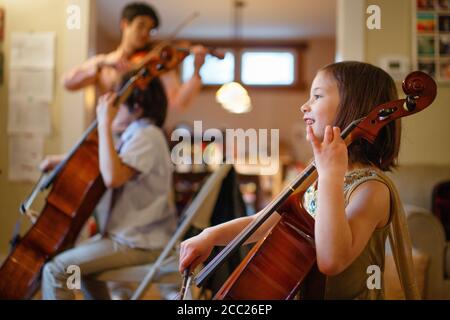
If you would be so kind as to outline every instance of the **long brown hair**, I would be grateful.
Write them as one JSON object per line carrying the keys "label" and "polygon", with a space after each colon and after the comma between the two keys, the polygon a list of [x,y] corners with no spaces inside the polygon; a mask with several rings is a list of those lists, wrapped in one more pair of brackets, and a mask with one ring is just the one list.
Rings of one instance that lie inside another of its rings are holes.
{"label": "long brown hair", "polygon": [[[353,121],[368,115],[373,108],[383,103],[398,99],[396,87],[394,82],[390,75],[380,68],[374,66],[366,63],[349,61],[336,63],[325,66],[320,70],[331,74],[337,82],[340,99],[340,103],[334,124],[343,130]],[[348,149],[349,161],[353,163],[358,162],[363,164],[374,165],[384,171],[388,171],[395,167],[400,145],[401,127],[400,119],[390,123],[381,130],[373,145],[362,139],[354,142]]]}

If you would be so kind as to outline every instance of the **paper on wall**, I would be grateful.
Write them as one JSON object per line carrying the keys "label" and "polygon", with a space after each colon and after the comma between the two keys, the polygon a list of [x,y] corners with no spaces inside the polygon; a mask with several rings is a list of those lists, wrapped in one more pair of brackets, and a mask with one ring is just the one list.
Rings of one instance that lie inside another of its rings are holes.
{"label": "paper on wall", "polygon": [[22,133],[29,133],[45,135],[49,135],[51,131],[50,110],[49,103],[44,100],[36,99],[31,97],[17,96],[9,96],[8,126],[7,130],[9,134]]}
{"label": "paper on wall", "polygon": [[38,166],[43,157],[44,140],[41,136],[30,134],[22,134],[18,135],[12,135],[9,139],[9,179],[12,181],[27,181],[34,182],[38,180],[41,174]]}
{"label": "paper on wall", "polygon": [[11,59],[10,64],[11,68],[41,68],[52,69],[55,65],[55,42],[56,36],[55,32],[41,32],[37,33],[15,32],[11,34]]}
{"label": "paper on wall", "polygon": [[23,96],[50,102],[53,100],[53,70],[49,69],[16,69],[10,68],[9,95],[12,96]]}
{"label": "paper on wall", "polygon": [[53,99],[53,77],[55,65],[55,44],[56,36],[55,32],[45,32],[33,33],[19,32],[11,34],[11,39],[9,95],[8,122],[7,130],[9,134],[9,179],[13,181],[36,181],[40,175],[38,166],[43,157],[44,141],[44,136],[49,134],[51,130],[49,105]]}

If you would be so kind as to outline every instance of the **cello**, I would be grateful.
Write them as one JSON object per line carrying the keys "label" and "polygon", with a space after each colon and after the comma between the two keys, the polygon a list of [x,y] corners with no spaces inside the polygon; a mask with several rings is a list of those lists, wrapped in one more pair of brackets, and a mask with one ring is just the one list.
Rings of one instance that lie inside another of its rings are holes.
{"label": "cello", "polygon": [[[30,196],[20,207],[21,214],[26,214],[37,194],[51,187],[40,215],[32,226],[27,232],[17,243],[0,268],[0,299],[30,299],[39,288],[41,271],[46,262],[60,252],[72,247],[81,229],[93,211],[106,189],[99,169],[97,121],[94,121],[84,133],[62,162],[51,172],[47,175],[43,175],[34,188]],[[117,93],[115,105],[119,105],[125,101],[136,86],[143,86],[155,77],[175,67],[187,56],[189,52],[175,49],[167,44],[148,54],[133,72],[132,76]]]}
{"label": "cello", "polygon": [[[219,300],[278,300],[293,299],[298,293],[302,296],[313,299],[323,298],[325,281],[325,276],[318,271],[314,238],[314,220],[303,207],[301,199],[308,188],[317,178],[317,171],[312,161],[284,190],[263,209],[260,216],[245,228],[215,257],[201,270],[194,280],[196,285],[200,287],[223,263],[234,252],[276,211],[282,216],[277,224],[269,231],[263,239],[256,243],[241,263],[228,278],[213,298]],[[359,139],[366,139],[370,144],[374,142],[381,129],[387,124],[398,119],[421,111],[430,105],[435,99],[437,92],[436,84],[432,78],[423,72],[416,71],[409,74],[405,79],[402,85],[406,98],[388,102],[375,107],[367,116],[354,121],[340,134],[347,146]]]}

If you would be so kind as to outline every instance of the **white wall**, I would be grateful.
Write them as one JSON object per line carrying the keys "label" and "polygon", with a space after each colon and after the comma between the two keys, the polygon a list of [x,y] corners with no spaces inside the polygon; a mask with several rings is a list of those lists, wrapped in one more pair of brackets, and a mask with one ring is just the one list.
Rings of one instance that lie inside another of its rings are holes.
{"label": "white wall", "polygon": [[[450,88],[449,84],[438,83],[438,92],[435,102],[425,110],[402,120],[403,125],[402,142],[399,159],[400,163],[409,164],[450,164]],[[402,55],[412,58],[412,6],[416,1],[404,0],[367,0],[365,5],[378,5],[381,10],[382,26],[381,30],[365,30],[366,46],[365,54],[367,62],[378,65],[380,58],[386,55]],[[404,96],[400,81],[398,85],[399,95]]]}
{"label": "white wall", "polygon": [[360,0],[337,0],[336,34],[336,61],[344,61],[349,60],[360,61],[364,61],[365,57],[365,21],[364,17],[365,9],[365,2]]}

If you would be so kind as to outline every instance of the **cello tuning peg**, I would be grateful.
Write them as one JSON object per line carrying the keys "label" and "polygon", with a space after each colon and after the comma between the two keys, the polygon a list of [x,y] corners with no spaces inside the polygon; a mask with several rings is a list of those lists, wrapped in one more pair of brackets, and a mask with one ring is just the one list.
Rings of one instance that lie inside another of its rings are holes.
{"label": "cello tuning peg", "polygon": [[404,109],[410,112],[415,110],[416,106],[416,97],[409,95],[406,98],[406,100],[403,107],[404,107]]}

